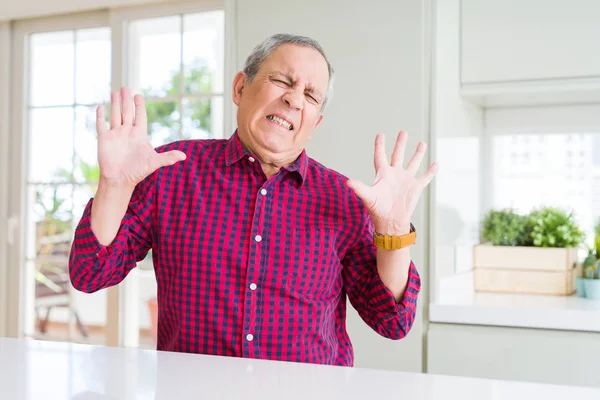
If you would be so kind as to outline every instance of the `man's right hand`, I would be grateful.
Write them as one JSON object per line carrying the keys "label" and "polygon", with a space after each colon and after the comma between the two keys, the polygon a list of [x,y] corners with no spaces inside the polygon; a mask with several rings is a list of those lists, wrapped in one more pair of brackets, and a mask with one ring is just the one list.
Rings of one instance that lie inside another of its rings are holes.
{"label": "man's right hand", "polygon": [[186,156],[182,151],[171,151],[163,153],[157,153],[149,142],[146,112],[144,98],[140,95],[134,96],[135,110],[132,102],[130,88],[122,88],[120,92],[112,92],[111,99],[110,131],[106,125],[103,105],[97,108],[97,118],[96,123],[98,135],[98,159],[100,171],[100,185],[132,191],[137,184],[160,167],[172,165],[179,161],[185,160]]}
{"label": "man's right hand", "polygon": [[100,179],[92,207],[91,216],[91,227],[100,244],[108,246],[115,238],[127,209],[136,185],[160,167],[172,165],[187,158],[182,151],[173,151],[158,153],[152,147],[147,134],[147,118],[143,96],[135,95],[135,111],[132,103],[131,94],[129,88],[124,88],[120,91],[111,95],[111,108],[110,131],[106,126],[103,106],[97,108],[98,158],[100,172]]}

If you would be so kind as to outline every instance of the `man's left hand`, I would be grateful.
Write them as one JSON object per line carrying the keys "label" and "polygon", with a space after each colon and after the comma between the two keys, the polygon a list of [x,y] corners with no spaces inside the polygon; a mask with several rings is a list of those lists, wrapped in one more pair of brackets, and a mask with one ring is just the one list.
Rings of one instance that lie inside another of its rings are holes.
{"label": "man's left hand", "polygon": [[378,134],[375,141],[375,149],[374,160],[376,176],[372,185],[368,186],[357,180],[349,179],[348,185],[362,201],[368,210],[373,221],[376,232],[388,235],[403,235],[409,233],[412,215],[421,194],[436,174],[438,166],[434,161],[422,176],[418,177],[416,175],[420,167],[427,148],[426,143],[420,141],[414,154],[405,167],[403,167],[404,156],[408,135],[406,131],[400,131],[392,155],[391,163],[388,162],[385,150],[385,138],[383,134]]}

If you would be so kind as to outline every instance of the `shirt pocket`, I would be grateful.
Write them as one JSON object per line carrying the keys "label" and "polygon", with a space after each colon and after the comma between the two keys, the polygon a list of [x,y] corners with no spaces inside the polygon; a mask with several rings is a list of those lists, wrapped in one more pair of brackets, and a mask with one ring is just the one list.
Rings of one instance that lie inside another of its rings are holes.
{"label": "shirt pocket", "polygon": [[335,297],[338,290],[341,266],[337,253],[335,231],[329,228],[299,228],[291,231],[289,246],[290,250],[289,259],[284,274],[286,280],[285,284],[290,295],[304,300],[313,301],[326,300]]}

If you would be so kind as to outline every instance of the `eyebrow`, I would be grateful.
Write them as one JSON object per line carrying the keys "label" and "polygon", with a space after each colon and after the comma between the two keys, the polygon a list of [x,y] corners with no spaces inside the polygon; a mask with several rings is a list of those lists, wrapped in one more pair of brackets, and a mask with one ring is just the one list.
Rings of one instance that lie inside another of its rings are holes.
{"label": "eyebrow", "polygon": [[[306,90],[307,91],[312,94],[317,96],[319,99],[319,101],[322,101],[324,97],[322,93],[312,85],[307,85]],[[291,73],[281,72],[277,71],[272,75],[277,75],[282,76],[289,80],[292,84],[295,84],[296,82]]]}

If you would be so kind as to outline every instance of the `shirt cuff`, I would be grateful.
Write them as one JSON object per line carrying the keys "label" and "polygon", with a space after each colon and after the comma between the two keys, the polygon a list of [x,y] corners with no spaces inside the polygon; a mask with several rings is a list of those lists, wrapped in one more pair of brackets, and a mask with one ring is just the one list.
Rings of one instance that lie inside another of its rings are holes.
{"label": "shirt cuff", "polygon": [[98,258],[96,259],[102,260],[107,258],[116,253],[122,252],[121,245],[123,241],[117,239],[121,236],[125,235],[128,229],[126,224],[122,224],[114,240],[109,246],[105,246],[100,243],[99,242],[91,227],[91,212],[93,201],[93,199],[90,199],[85,207],[83,215],[75,231],[73,247],[82,258],[87,259]]}
{"label": "shirt cuff", "polygon": [[407,312],[416,313],[417,301],[418,295],[420,291],[421,285],[420,277],[414,263],[411,261],[408,278],[407,285],[403,294],[399,302],[397,302],[394,295],[381,280],[378,274],[369,294],[370,301],[375,314],[376,320],[385,321],[396,317],[400,314]]}

